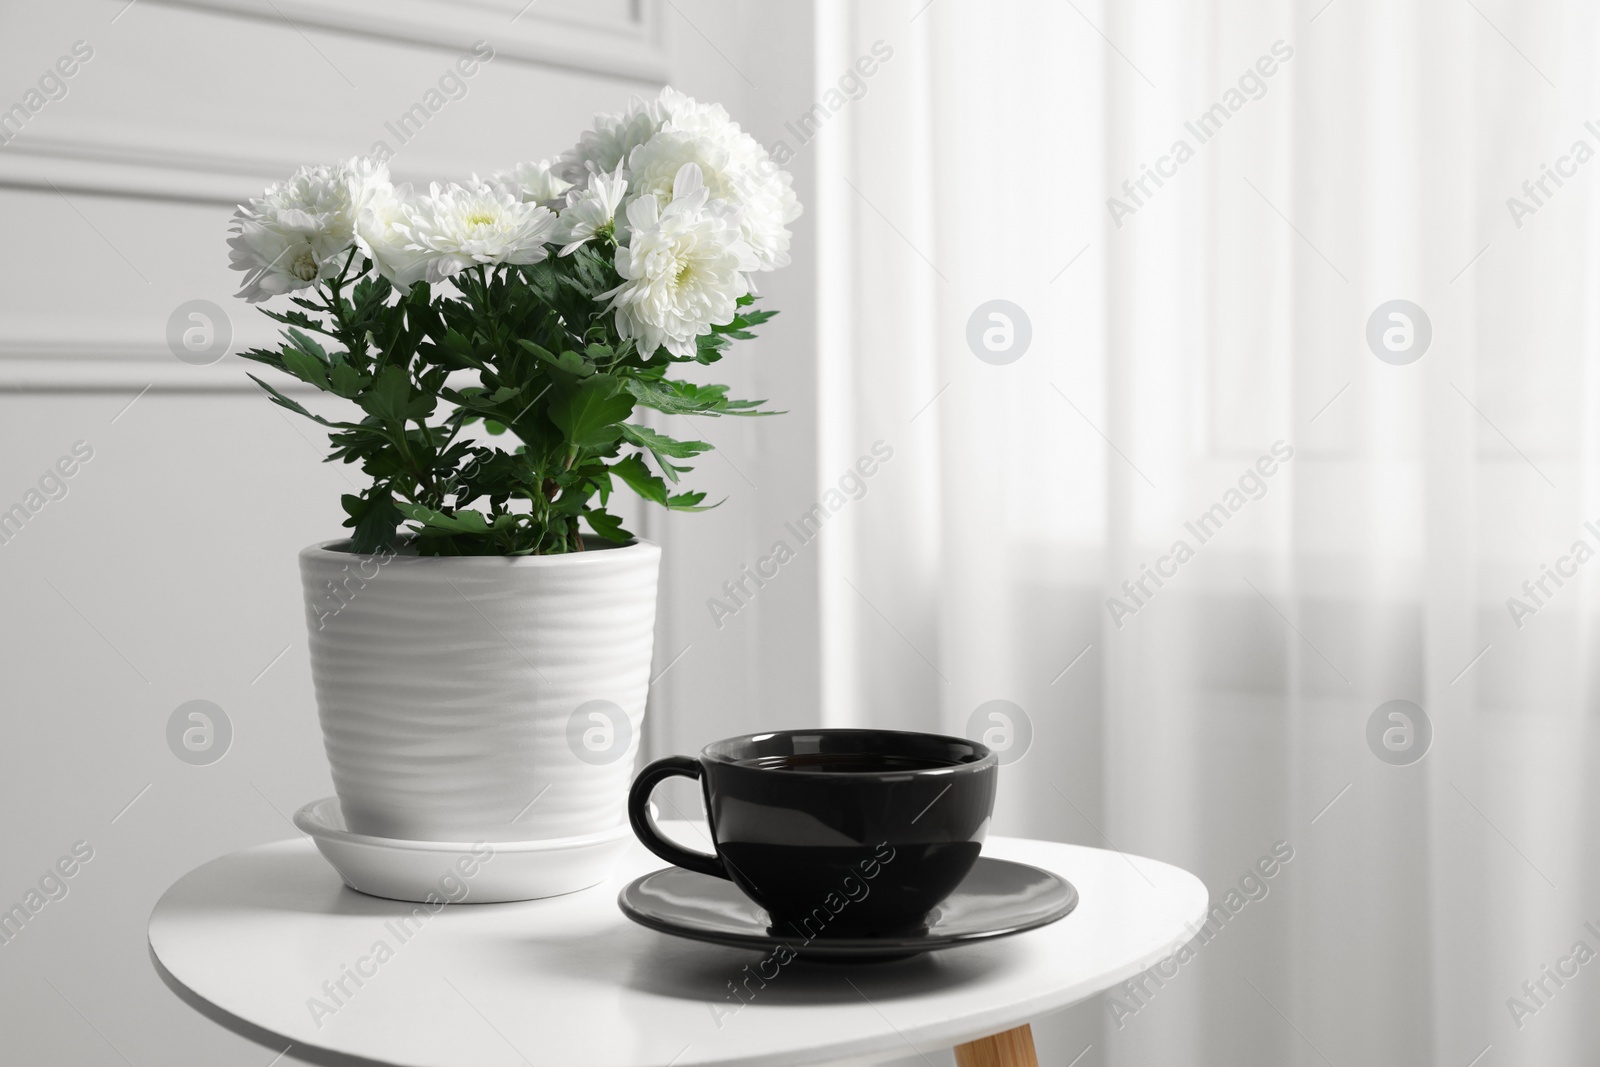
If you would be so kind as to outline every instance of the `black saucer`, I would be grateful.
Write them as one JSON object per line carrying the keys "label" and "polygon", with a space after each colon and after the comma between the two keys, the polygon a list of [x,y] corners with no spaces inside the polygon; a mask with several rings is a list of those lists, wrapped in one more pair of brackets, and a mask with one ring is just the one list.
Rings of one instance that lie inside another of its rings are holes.
{"label": "black saucer", "polygon": [[674,867],[647,874],[626,885],[617,898],[621,909],[632,921],[667,934],[734,947],[765,951],[786,947],[804,959],[856,961],[901,959],[928,951],[995,939],[1046,925],[1067,916],[1078,904],[1078,893],[1071,883],[1055,874],[1032,866],[980,856],[968,876],[943,903],[930,913],[926,930],[908,935],[862,937],[827,936],[825,928],[808,938],[806,930],[770,928],[768,915],[730,881]]}

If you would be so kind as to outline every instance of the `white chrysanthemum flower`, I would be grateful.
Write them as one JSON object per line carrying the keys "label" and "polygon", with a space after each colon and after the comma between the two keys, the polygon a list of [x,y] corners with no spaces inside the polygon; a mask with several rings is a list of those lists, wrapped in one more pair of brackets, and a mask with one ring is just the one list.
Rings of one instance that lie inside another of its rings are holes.
{"label": "white chrysanthemum flower", "polygon": [[731,161],[727,143],[700,134],[666,130],[634,149],[628,161],[628,170],[634,195],[652,195],[664,203],[671,198],[677,173],[686,164],[693,163],[701,170],[710,198],[733,201],[737,195],[737,188],[728,180]]}
{"label": "white chrysanthemum flower", "polygon": [[647,102],[635,96],[626,111],[619,113],[600,113],[595,116],[593,128],[580,135],[579,143],[562,155],[554,168],[555,175],[573,184],[583,183],[590,173],[612,173],[627,160],[633,149],[647,141],[659,131],[667,117],[660,98]]}
{"label": "white chrysanthemum flower", "polygon": [[560,225],[557,232],[557,240],[563,244],[559,254],[563,256],[569,255],[587,241],[610,229],[616,231],[616,213],[623,200],[629,184],[620,166],[612,175],[590,174],[587,190],[568,192],[568,206],[560,213]]}
{"label": "white chrysanthemum flower", "polygon": [[734,202],[739,207],[743,237],[751,246],[763,271],[789,265],[792,234],[787,226],[801,216],[803,209],[792,187],[792,176],[773,161],[766,149],[748,135],[742,134],[731,150],[731,181],[739,192]]}
{"label": "white chrysanthemum flower", "polygon": [[236,217],[233,226],[235,236],[229,239],[231,267],[247,274],[238,296],[252,303],[308,287],[322,274],[323,266],[318,250],[304,234],[291,234],[252,219]]}
{"label": "white chrysanthemum flower", "polygon": [[354,157],[340,165],[341,174],[351,185],[351,196],[357,212],[375,196],[389,192],[393,188],[387,163],[375,156]]}
{"label": "white chrysanthemum flower", "polygon": [[700,167],[712,197],[730,202],[740,210],[742,236],[754,251],[761,271],[788,265],[791,235],[787,225],[801,215],[801,207],[793,191],[791,176],[778,167],[764,148],[730,119],[721,105],[700,103],[668,88],[657,102],[668,117],[657,134],[629,153],[628,168],[635,195],[651,194],[664,201],[671,193],[672,184],[680,167],[691,162]]}
{"label": "white chrysanthemum flower", "polygon": [[554,172],[552,163],[548,159],[536,162],[519,162],[510,172],[497,173],[491,177],[491,184],[508,186],[516,190],[523,202],[539,203],[552,208],[559,203],[575,183],[563,179]]}
{"label": "white chrysanthemum flower", "polygon": [[672,198],[662,207],[655,196],[638,196],[626,209],[631,232],[629,245],[617,249],[615,267],[625,282],[609,292],[619,334],[636,339],[640,352],[649,358],[660,346],[681,357],[694,356],[697,338],[715,324],[726,324],[737,314],[737,299],[749,290],[745,273],[756,268],[755,257],[740,235],[737,211],[724,201],[711,200],[699,168],[692,163],[683,165],[672,188]]}
{"label": "white chrysanthemum flower", "polygon": [[661,115],[662,128],[680,132],[703,133],[717,132],[729,126],[738,127],[724,107],[717,103],[703,103],[667,85],[661,90],[656,99],[646,106],[652,113]]}
{"label": "white chrysanthemum flower", "polygon": [[247,274],[239,295],[252,302],[307,287],[320,278],[332,277],[341,270],[355,238],[356,221],[366,202],[390,188],[387,169],[382,162],[357,157],[342,164],[301,167],[290,179],[271,185],[263,195],[236,209],[232,228],[236,236],[229,239],[231,266]]}
{"label": "white chrysanthemum flower", "polygon": [[[634,149],[648,141],[664,129],[681,129],[699,132],[706,128],[730,124],[731,120],[720,104],[701,105],[692,98],[668,86],[650,100],[634,96],[624,112],[596,113],[592,128],[582,134],[578,144],[564,153],[553,170],[557,175],[575,185],[581,184],[593,173],[613,173],[627,162]],[[670,195],[669,174],[663,189]]]}
{"label": "white chrysanthemum flower", "polygon": [[413,202],[412,188],[407,184],[377,191],[363,209],[357,223],[357,244],[363,254],[372,261],[376,270],[403,292],[426,276],[429,254],[411,247],[410,239],[397,227],[405,221],[405,208]]}
{"label": "white chrysanthemum flower", "polygon": [[394,228],[407,240],[406,249],[423,254],[427,261],[426,279],[434,285],[473,265],[534,264],[547,258],[546,242],[553,239],[558,217],[542,205],[521,202],[510,188],[475,181],[465,185],[432,183],[429,195],[403,207]]}

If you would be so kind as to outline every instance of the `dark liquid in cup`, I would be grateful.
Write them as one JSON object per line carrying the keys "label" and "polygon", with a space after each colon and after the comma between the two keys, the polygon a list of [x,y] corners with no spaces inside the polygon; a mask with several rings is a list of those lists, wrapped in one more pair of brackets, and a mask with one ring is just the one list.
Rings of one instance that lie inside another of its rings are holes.
{"label": "dark liquid in cup", "polygon": [[768,770],[821,773],[891,773],[917,771],[959,766],[957,761],[888,754],[850,752],[828,753],[823,752],[753,757],[736,761],[736,765]]}

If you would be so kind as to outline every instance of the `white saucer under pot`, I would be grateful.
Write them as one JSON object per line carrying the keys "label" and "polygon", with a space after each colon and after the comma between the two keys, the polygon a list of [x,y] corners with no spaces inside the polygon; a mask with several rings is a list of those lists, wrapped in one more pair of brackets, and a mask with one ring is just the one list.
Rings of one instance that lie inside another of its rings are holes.
{"label": "white saucer under pot", "polygon": [[303,806],[294,816],[294,824],[308,835],[350,888],[373,896],[414,902],[487,903],[529,900],[565,894],[605,882],[632,835],[626,822],[604,831],[573,837],[516,842],[452,842],[397,840],[348,831],[337,797],[326,797]]}

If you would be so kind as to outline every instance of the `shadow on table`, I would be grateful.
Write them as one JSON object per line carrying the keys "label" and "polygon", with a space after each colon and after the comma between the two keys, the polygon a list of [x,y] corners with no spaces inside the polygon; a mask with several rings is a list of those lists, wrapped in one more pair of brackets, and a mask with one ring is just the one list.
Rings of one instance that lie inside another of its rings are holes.
{"label": "shadow on table", "polygon": [[564,973],[589,981],[611,981],[651,995],[713,1003],[735,1003],[731,985],[740,988],[739,997],[765,1005],[818,1005],[899,999],[955,989],[981,981],[1005,967],[1012,952],[1005,943],[965,946],[891,962],[810,962],[797,958],[781,966],[769,962],[757,972],[766,955],[759,950],[736,949],[681,939],[636,926],[608,928],[566,941],[542,940],[525,944],[530,964],[544,973]]}
{"label": "shadow on table", "polygon": [[[755,989],[755,1002],[765,1005],[811,1005],[892,1000],[961,988],[1007,967],[1014,950],[1003,941],[948,949],[890,962],[826,963],[796,959],[774,969],[762,950],[732,948],[674,937],[627,922],[594,926],[591,921],[578,921],[567,939],[520,939],[515,935],[481,944],[482,952],[505,954],[514,966],[524,965],[542,977],[567,976],[578,982],[607,982],[659,996],[710,1003],[735,1003],[733,986],[746,1001]],[[374,897],[348,889],[315,851],[290,851],[286,841],[283,848],[227,856],[228,862],[243,868],[230,878],[229,908],[392,919],[412,912],[416,904]],[[155,961],[168,985],[198,1010],[217,1018],[218,1011],[192,995]],[[273,1037],[230,1018],[222,1023],[270,1047]],[[364,1062],[334,1058],[329,1063]]]}

